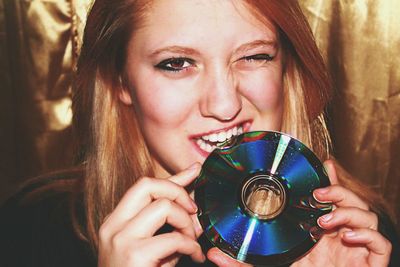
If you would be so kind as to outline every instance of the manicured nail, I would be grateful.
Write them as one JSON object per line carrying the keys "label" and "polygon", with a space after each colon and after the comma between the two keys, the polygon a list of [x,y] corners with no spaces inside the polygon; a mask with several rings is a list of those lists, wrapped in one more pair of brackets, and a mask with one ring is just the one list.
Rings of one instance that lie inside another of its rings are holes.
{"label": "manicured nail", "polygon": [[325,223],[329,222],[332,218],[333,217],[332,213],[329,213],[325,215],[321,217],[320,216],[320,220],[321,220]]}
{"label": "manicured nail", "polygon": [[346,231],[348,232],[344,232],[344,236],[347,238],[352,238],[356,237],[356,233],[353,231]]}

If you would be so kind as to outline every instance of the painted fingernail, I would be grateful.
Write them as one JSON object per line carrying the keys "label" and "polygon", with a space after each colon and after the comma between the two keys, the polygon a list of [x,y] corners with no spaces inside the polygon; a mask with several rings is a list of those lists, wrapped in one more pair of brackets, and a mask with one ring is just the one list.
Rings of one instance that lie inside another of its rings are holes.
{"label": "painted fingernail", "polygon": [[333,217],[332,213],[327,213],[329,214],[324,215],[321,217],[320,218],[321,221],[325,223],[329,222],[332,218]]}
{"label": "painted fingernail", "polygon": [[353,231],[346,231],[348,232],[344,232],[344,236],[347,238],[352,238],[356,237],[356,233]]}

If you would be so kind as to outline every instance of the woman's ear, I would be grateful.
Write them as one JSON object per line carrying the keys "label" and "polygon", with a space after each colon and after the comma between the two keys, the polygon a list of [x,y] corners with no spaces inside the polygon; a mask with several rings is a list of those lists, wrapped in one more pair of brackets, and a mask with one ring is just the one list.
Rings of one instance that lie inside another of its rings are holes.
{"label": "woman's ear", "polygon": [[119,92],[119,98],[121,101],[122,102],[126,105],[132,105],[132,99],[129,93],[126,89],[121,89]]}

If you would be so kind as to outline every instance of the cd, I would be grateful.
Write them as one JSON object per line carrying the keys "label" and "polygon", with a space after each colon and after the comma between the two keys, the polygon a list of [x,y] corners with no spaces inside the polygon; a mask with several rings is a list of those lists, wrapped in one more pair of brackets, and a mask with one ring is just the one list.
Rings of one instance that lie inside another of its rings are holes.
{"label": "cd", "polygon": [[208,156],[203,165],[199,176],[194,183],[195,195],[195,200],[199,208],[198,217],[207,238],[212,244],[237,260],[255,265],[272,266],[286,264],[292,262],[309,251],[321,236],[322,230],[317,224],[318,217],[331,211],[332,205],[317,202],[312,195],[314,189],[330,185],[329,179],[321,163],[314,153],[299,141],[283,133],[266,131],[244,133],[232,139],[223,147],[216,149]]}

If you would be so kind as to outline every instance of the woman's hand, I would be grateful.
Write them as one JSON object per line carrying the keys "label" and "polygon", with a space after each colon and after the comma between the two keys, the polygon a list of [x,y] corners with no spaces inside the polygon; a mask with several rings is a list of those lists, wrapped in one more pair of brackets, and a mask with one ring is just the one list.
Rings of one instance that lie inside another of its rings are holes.
{"label": "woman's hand", "polygon": [[[325,267],[336,266],[372,266],[374,267],[387,266],[390,259],[391,247],[391,243],[387,240],[377,231],[378,225],[378,219],[377,215],[369,210],[369,206],[350,190],[338,185],[336,172],[333,161],[328,160],[324,164],[328,172],[332,185],[328,187],[319,189],[314,191],[314,197],[321,202],[330,202],[337,207],[334,211],[318,219],[318,224],[327,231],[310,252],[291,265],[295,267],[310,266],[321,266]],[[226,255],[216,248],[212,248],[207,254],[208,258],[219,266],[245,267],[250,265],[241,263]]]}
{"label": "woman's hand", "polygon": [[[99,261],[98,266],[121,266],[125,267],[134,266],[174,266],[182,254],[189,255],[194,261],[203,262],[205,258],[199,245],[196,240],[202,231],[196,216],[197,207],[184,188],[187,185],[195,179],[200,169],[199,163],[194,165],[178,174],[167,179],[147,178],[142,178],[127,191],[116,208],[106,219],[99,229]],[[176,229],[172,232],[154,235],[166,223]]]}
{"label": "woman's hand", "polygon": [[327,170],[332,186],[315,190],[314,197],[321,202],[331,202],[337,207],[334,211],[319,218],[318,224],[328,231],[308,254],[291,266],[374,266],[387,266],[390,259],[391,247],[391,243],[378,232],[378,219],[377,215],[369,210],[369,206],[354,193],[343,187],[338,185],[336,172],[333,161],[326,161],[324,164]]}

